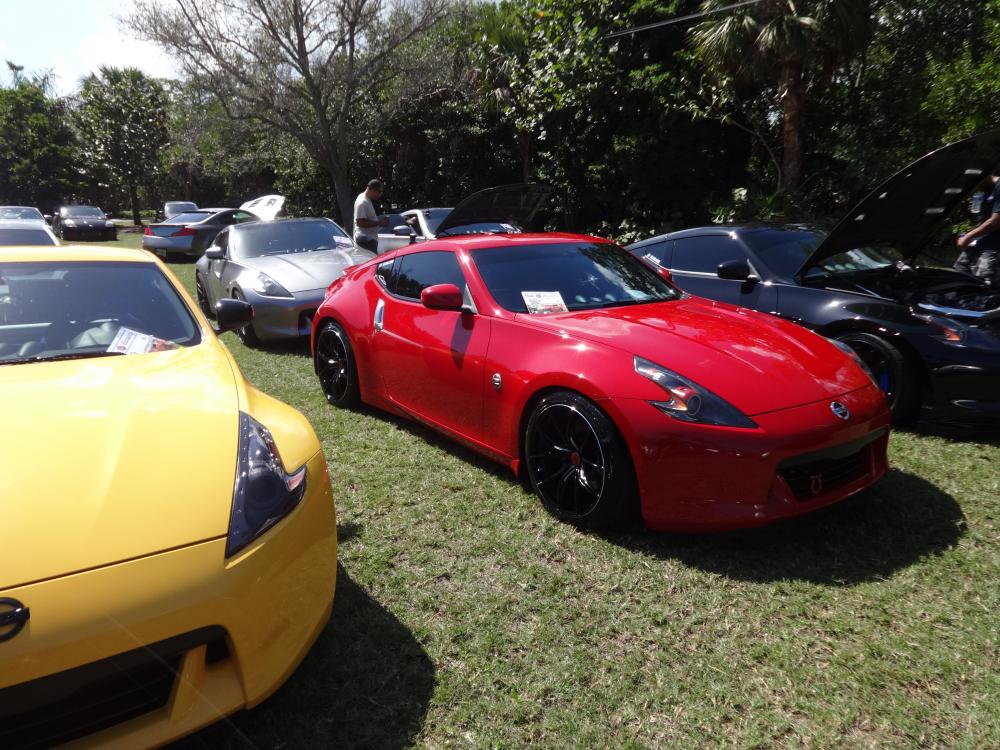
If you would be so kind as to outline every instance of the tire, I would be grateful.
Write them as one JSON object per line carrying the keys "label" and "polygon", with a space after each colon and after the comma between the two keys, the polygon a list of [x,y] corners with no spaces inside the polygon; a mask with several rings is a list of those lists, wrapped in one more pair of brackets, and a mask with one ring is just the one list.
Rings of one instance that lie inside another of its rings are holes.
{"label": "tire", "polygon": [[863,332],[851,332],[838,335],[837,339],[851,347],[862,361],[866,364],[876,382],[885,394],[895,424],[904,423],[914,417],[918,403],[918,394],[916,378],[910,363],[901,351],[883,338]]}
{"label": "tire", "polygon": [[352,346],[345,330],[336,322],[326,321],[317,334],[314,367],[322,389],[329,403],[340,408],[355,408],[361,403],[357,368]]}
{"label": "tire", "polygon": [[630,455],[623,439],[611,419],[590,400],[575,392],[559,390],[544,396],[535,406],[528,420],[523,438],[523,452],[527,481],[549,512],[559,519],[584,529],[607,528],[628,520],[637,507],[638,495],[636,481]]}
{"label": "tire", "polygon": [[197,301],[200,309],[207,318],[211,320],[215,317],[214,311],[209,304],[205,290],[201,278],[196,274],[195,284]]}
{"label": "tire", "polygon": [[[252,347],[256,347],[260,345],[260,340],[253,329],[252,323],[249,323],[245,326],[235,330],[237,337],[245,346]],[[234,289],[232,293],[232,298],[243,301],[247,300],[239,289]]]}

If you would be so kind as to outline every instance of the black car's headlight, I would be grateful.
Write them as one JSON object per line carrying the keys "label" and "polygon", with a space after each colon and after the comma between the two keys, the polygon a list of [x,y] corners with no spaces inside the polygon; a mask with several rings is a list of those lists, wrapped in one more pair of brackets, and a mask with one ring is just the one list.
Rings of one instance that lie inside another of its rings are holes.
{"label": "black car's headlight", "polygon": [[759,426],[735,407],[710,391],[668,369],[635,355],[634,360],[635,371],[640,375],[650,380],[663,389],[669,398],[664,401],[649,402],[666,414],[680,421],[720,426],[747,428],[754,428]]}
{"label": "black car's headlight", "polygon": [[913,316],[929,325],[935,331],[931,335],[939,339],[949,343],[964,343],[966,336],[967,327],[959,322],[940,316],[920,314],[916,314]]}
{"label": "black car's headlight", "polygon": [[257,272],[252,278],[250,286],[254,291],[263,296],[287,298],[291,298],[294,296],[275,280],[263,272]]}
{"label": "black car's headlight", "polygon": [[242,549],[293,510],[303,498],[306,487],[307,471],[305,466],[290,474],[286,472],[278,449],[268,429],[247,414],[240,412],[240,429],[237,470],[226,550],[226,556],[230,557]]}

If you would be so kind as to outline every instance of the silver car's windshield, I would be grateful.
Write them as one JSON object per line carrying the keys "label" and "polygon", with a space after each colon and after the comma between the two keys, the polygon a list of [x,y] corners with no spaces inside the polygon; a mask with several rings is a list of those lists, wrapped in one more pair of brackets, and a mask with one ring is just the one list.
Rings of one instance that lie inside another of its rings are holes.
{"label": "silver car's windshield", "polygon": [[0,227],[0,246],[26,245],[29,246],[52,246],[58,244],[51,235],[43,229],[17,228]]}
{"label": "silver car's windshield", "polygon": [[197,344],[200,340],[200,328],[174,288],[157,266],[150,263],[53,261],[0,263],[0,366],[51,360],[85,358],[159,351]]}
{"label": "silver car's windshield", "polygon": [[326,220],[286,222],[282,221],[253,223],[242,226],[232,232],[230,240],[233,253],[236,257],[245,259],[273,255],[279,255],[332,249],[338,246],[338,240],[349,240],[347,234],[335,223]]}
{"label": "silver car's windshield", "polygon": [[45,220],[40,211],[32,207],[6,206],[0,206],[0,220]]}

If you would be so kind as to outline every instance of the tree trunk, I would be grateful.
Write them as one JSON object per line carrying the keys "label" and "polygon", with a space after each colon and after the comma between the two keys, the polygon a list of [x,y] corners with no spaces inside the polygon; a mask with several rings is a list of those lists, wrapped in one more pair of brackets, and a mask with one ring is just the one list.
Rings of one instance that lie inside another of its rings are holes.
{"label": "tree trunk", "polygon": [[782,130],[783,134],[783,174],[786,189],[793,191],[800,185],[802,173],[801,120],[803,91],[802,65],[800,60],[794,59],[784,63],[781,69],[779,91],[783,112]]}
{"label": "tree trunk", "polygon": [[354,233],[354,201],[356,194],[352,189],[344,169],[337,169],[329,170],[340,215],[342,227],[353,237]]}
{"label": "tree trunk", "polygon": [[532,154],[531,141],[531,134],[518,128],[517,132],[519,149],[521,161],[522,177],[522,181],[526,183],[530,182],[531,176],[531,158]]}
{"label": "tree trunk", "polygon": [[131,205],[134,226],[142,226],[138,199],[137,186],[134,184],[129,184],[129,194]]}

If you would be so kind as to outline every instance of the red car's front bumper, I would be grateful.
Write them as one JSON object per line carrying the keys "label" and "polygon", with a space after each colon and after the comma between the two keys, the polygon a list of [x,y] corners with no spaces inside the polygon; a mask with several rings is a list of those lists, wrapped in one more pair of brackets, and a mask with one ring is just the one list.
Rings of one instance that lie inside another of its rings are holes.
{"label": "red car's front bumper", "polygon": [[630,449],[637,474],[643,519],[650,529],[690,532],[721,531],[758,526],[807,513],[842,500],[870,485],[888,472],[887,452],[890,418],[882,393],[873,385],[836,398],[851,412],[846,422],[833,414],[830,399],[752,417],[759,429],[724,428],[678,422],[644,400],[612,398],[603,404],[621,428]]}

